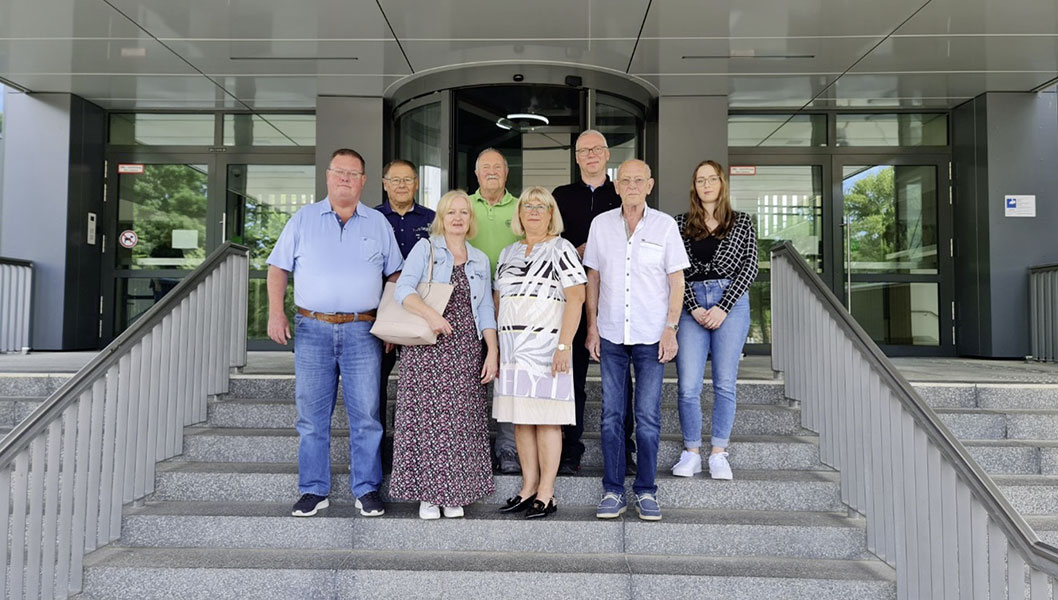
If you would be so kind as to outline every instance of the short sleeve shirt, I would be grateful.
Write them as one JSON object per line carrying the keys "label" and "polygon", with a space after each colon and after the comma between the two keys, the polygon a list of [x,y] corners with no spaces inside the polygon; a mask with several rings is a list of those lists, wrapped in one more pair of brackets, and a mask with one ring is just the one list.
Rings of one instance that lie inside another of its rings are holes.
{"label": "short sleeve shirt", "polygon": [[396,240],[403,258],[407,258],[408,254],[419,239],[428,238],[430,226],[434,219],[435,212],[416,203],[412,204],[412,209],[403,215],[392,210],[387,200],[375,208],[387,219],[394,232]]}
{"label": "short sleeve shirt", "polygon": [[267,261],[271,265],[292,273],[294,277],[294,299],[297,306],[314,312],[341,313],[365,312],[377,308],[382,294],[383,278],[401,269],[403,260],[392,229],[383,215],[360,201],[353,215],[343,224],[327,198],[302,208],[288,221]]}
{"label": "short sleeve shirt", "polygon": [[653,344],[659,341],[665,326],[669,303],[668,275],[689,267],[689,261],[675,219],[664,213],[645,206],[645,211],[631,236],[626,236],[626,227],[621,208],[602,213],[592,221],[584,256],[584,266],[599,272],[600,280],[597,324],[600,336],[615,344]]}
{"label": "short sleeve shirt", "polygon": [[497,264],[500,254],[504,248],[519,240],[511,228],[511,222],[514,217],[517,204],[517,198],[505,190],[504,195],[496,204],[492,205],[480,195],[480,191],[476,192],[469,197],[476,218],[478,230],[476,236],[469,241],[477,248],[484,252],[494,269]]}

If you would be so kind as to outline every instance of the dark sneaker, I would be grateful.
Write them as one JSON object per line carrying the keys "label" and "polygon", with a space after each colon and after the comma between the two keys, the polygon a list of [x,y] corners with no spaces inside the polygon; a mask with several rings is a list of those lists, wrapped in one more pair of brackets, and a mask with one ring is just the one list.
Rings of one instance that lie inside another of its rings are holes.
{"label": "dark sneaker", "polygon": [[302,495],[300,499],[294,505],[292,511],[292,515],[296,517],[306,517],[313,516],[320,510],[329,507],[329,501],[327,497],[307,493]]}
{"label": "dark sneaker", "polygon": [[355,505],[360,511],[361,516],[369,517],[382,516],[385,512],[385,508],[378,491],[371,491],[357,498]]}
{"label": "dark sneaker", "polygon": [[521,474],[521,468],[516,451],[511,449],[506,449],[499,452],[497,457],[499,465],[499,469],[502,474]]}

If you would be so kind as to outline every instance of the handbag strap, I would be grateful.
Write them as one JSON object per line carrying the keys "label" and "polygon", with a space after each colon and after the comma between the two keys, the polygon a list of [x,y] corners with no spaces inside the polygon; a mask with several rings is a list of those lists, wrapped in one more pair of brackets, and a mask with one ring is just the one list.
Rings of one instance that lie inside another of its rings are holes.
{"label": "handbag strap", "polygon": [[432,239],[428,237],[427,239],[430,249],[429,263],[427,277],[427,283],[432,283],[433,281],[432,277],[434,260],[434,249]]}

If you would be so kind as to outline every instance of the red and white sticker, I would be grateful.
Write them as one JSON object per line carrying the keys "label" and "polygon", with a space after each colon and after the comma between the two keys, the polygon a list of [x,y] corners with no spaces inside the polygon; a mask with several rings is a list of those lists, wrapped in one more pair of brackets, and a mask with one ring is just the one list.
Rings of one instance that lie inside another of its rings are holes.
{"label": "red and white sticker", "polygon": [[118,163],[118,174],[143,174],[145,170],[144,164]]}
{"label": "red and white sticker", "polygon": [[118,240],[120,245],[125,248],[130,249],[136,246],[138,242],[138,235],[132,230],[124,230],[119,236]]}
{"label": "red and white sticker", "polygon": [[757,166],[731,166],[728,173],[732,176],[752,176],[756,174]]}

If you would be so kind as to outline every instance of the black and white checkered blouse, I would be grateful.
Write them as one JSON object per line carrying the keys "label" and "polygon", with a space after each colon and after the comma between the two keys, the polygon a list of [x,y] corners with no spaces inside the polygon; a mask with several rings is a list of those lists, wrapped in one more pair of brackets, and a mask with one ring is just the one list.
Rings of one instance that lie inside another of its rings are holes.
{"label": "black and white checkered blouse", "polygon": [[[729,313],[733,306],[749,288],[758,274],[758,249],[755,229],[750,214],[736,211],[736,219],[728,234],[723,238],[711,262],[703,263],[695,258],[690,248],[691,238],[683,233],[687,218],[687,213],[678,215],[676,219],[691,265],[685,272],[685,280],[689,281],[694,275],[704,275],[712,269],[725,278],[730,279],[731,283],[716,306]],[[687,282],[684,293],[684,307],[689,312],[701,307],[694,296],[691,285]]]}

